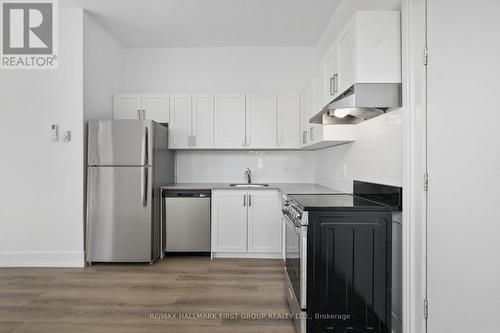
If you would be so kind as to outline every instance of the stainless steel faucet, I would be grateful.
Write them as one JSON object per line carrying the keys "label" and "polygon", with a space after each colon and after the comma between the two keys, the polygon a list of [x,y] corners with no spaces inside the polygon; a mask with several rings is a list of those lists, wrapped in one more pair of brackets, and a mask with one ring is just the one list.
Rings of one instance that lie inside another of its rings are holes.
{"label": "stainless steel faucet", "polygon": [[251,170],[248,168],[247,168],[244,174],[248,177],[248,184],[251,184]]}

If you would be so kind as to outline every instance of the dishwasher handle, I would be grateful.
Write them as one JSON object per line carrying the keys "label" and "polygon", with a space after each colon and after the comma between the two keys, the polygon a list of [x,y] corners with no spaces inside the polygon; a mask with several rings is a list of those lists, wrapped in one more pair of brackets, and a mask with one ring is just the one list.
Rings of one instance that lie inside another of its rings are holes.
{"label": "dishwasher handle", "polygon": [[163,197],[166,198],[210,198],[211,196],[211,191],[209,190],[199,190],[195,191],[191,190],[164,190],[163,193]]}

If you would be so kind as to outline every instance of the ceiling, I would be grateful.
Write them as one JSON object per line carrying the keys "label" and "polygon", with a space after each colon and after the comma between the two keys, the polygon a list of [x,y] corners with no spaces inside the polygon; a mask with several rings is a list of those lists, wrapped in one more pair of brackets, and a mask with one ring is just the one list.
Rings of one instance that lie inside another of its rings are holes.
{"label": "ceiling", "polygon": [[333,14],[340,0],[63,0],[58,2],[61,7],[77,7],[85,9],[126,47],[183,47],[236,46],[315,46]]}

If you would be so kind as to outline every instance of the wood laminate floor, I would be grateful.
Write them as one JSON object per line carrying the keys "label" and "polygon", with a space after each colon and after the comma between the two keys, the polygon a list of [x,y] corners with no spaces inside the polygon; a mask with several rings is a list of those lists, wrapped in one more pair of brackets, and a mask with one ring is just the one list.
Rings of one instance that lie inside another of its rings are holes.
{"label": "wood laminate floor", "polygon": [[147,332],[273,333],[294,333],[293,322],[285,317],[289,313],[284,290],[283,264],[281,260],[241,259],[217,259],[211,260],[207,257],[174,257],[149,265],[96,265],[82,269],[74,268],[0,268],[0,333],[11,332]]}

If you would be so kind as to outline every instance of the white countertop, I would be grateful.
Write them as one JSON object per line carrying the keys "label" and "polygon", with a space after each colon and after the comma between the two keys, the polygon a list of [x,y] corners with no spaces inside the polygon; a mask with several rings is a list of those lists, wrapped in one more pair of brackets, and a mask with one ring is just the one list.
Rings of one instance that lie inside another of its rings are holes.
{"label": "white countertop", "polygon": [[321,194],[344,193],[345,192],[312,183],[269,183],[268,187],[255,188],[237,187],[231,187],[229,183],[177,183],[173,184],[167,184],[159,187],[163,189],[180,190],[218,190],[222,189],[229,190],[245,190],[249,189],[254,190],[258,190],[275,189],[287,194]]}

